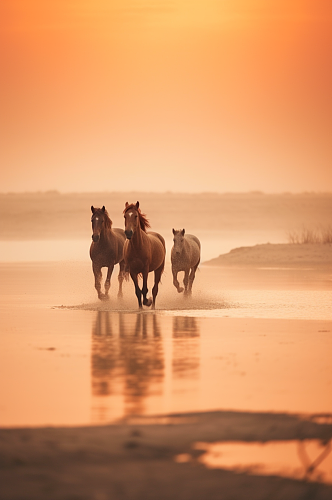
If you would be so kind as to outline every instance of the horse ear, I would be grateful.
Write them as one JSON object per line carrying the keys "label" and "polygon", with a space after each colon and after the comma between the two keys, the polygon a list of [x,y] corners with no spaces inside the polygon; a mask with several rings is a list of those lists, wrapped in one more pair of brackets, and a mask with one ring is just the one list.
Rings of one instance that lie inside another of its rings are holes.
{"label": "horse ear", "polygon": [[175,235],[175,229],[174,228],[172,229],[173,235]]}
{"label": "horse ear", "polygon": [[182,235],[183,237],[185,233],[185,229],[182,229],[181,233]]}
{"label": "horse ear", "polygon": [[103,212],[105,212],[105,206],[103,206],[102,209]]}
{"label": "horse ear", "polygon": [[139,207],[139,201],[137,201],[136,204],[136,209],[140,208]]}
{"label": "horse ear", "polygon": [[127,208],[129,204],[128,203],[126,200],[125,204],[125,208]]}
{"label": "horse ear", "polygon": [[91,206],[91,210],[93,214],[95,210],[94,206]]}

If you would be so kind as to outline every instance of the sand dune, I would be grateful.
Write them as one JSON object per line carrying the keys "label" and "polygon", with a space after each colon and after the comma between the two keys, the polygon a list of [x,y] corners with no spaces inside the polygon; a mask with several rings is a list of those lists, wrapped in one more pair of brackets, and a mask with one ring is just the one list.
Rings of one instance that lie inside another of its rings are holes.
{"label": "sand dune", "polygon": [[332,245],[318,244],[262,244],[249,247],[242,247],[233,249],[229,253],[221,255],[204,263],[205,265],[220,266],[234,266],[271,267],[294,268],[332,268]]}

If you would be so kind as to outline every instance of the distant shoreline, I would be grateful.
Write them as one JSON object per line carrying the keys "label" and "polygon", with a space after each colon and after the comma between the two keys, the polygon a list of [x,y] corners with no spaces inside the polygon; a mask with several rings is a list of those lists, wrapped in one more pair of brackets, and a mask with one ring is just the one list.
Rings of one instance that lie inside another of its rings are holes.
{"label": "distant shoreline", "polygon": [[203,248],[205,239],[210,241],[215,238],[233,241],[230,245],[217,247],[214,256],[240,245],[270,242],[274,243],[287,241],[287,234],[300,233],[303,227],[311,231],[331,226],[332,200],[332,193],[318,194],[311,193],[297,194],[265,194],[260,192],[236,193],[173,193],[112,192],[60,194],[57,190],[44,193],[0,194],[0,240],[31,240],[91,238],[91,205],[98,207],[105,206],[113,222],[113,227],[123,227],[123,210],[126,202],[140,202],[140,207],[150,222],[152,230],[165,234],[172,235],[172,228],[185,228],[187,233],[195,234],[201,241]]}

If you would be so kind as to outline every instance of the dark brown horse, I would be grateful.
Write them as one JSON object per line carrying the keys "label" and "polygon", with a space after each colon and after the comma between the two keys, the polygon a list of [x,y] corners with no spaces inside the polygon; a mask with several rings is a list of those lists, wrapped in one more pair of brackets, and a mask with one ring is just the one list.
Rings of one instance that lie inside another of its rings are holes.
{"label": "dark brown horse", "polygon": [[[125,234],[123,230],[119,228],[112,228],[112,222],[104,205],[101,209],[91,206],[92,216],[91,220],[92,224],[92,241],[90,249],[90,255],[92,262],[92,267],[95,279],[95,286],[100,300],[107,300],[110,286],[111,276],[113,271],[114,265],[119,263],[119,273],[118,277],[119,285],[118,297],[122,297],[122,285],[125,274],[123,255],[123,250],[125,239]],[[105,282],[105,293],[101,292],[102,268],[107,266],[107,276]]]}
{"label": "dark brown horse", "polygon": [[[146,217],[139,208],[139,201],[135,204],[129,204],[126,202],[124,211],[125,225],[125,234],[127,238],[124,247],[124,253],[125,267],[129,272],[135,286],[135,291],[138,301],[139,308],[142,308],[142,294],[143,296],[143,305],[155,307],[155,302],[158,291],[158,287],[164,268],[166,251],[164,238],[159,234],[155,232],[147,232],[146,229],[151,227]],[[152,291],[152,299],[147,297],[148,290],[147,285],[148,273],[154,271],[154,285]],[[143,285],[141,290],[138,285],[138,277],[140,274],[143,279]]]}

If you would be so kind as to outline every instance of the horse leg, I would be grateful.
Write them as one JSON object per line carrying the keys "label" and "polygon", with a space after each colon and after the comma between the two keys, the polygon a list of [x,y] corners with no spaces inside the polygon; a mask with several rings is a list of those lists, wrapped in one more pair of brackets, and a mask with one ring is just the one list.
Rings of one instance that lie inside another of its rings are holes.
{"label": "horse leg", "polygon": [[111,276],[114,268],[114,263],[112,263],[108,268],[107,276],[105,282],[104,286],[105,288],[105,299],[108,299],[108,294],[110,287]]}
{"label": "horse leg", "polygon": [[188,292],[191,296],[192,290],[192,288],[195,277],[196,269],[197,271],[198,264],[191,269],[191,271],[189,277],[189,283]]}
{"label": "horse leg", "polygon": [[125,276],[125,264],[123,259],[119,264],[119,273],[118,277],[119,287],[118,294],[118,298],[122,298],[123,296],[122,290],[122,286]]}
{"label": "horse leg", "polygon": [[188,291],[189,275],[189,268],[185,270],[184,275],[184,279],[183,281],[185,289],[184,290],[184,294],[187,295],[188,295]]}
{"label": "horse leg", "polygon": [[143,304],[148,307],[150,307],[152,303],[152,298],[148,298],[146,297],[148,292],[147,282],[148,278],[148,270],[144,270],[142,274],[143,278],[143,285],[142,290],[143,300]]}
{"label": "horse leg", "polygon": [[93,262],[92,266],[95,279],[95,289],[97,290],[98,296],[99,299],[102,300],[104,299],[104,295],[101,291],[101,283],[102,277],[101,266],[98,265],[94,263]]}
{"label": "horse leg", "polygon": [[152,305],[152,309],[155,309],[155,305],[156,297],[158,293],[159,284],[164,267],[164,263],[163,265],[154,271],[154,285],[152,291],[152,298],[153,296]]}
{"label": "horse leg", "polygon": [[142,307],[142,301],[141,297],[142,293],[138,285],[138,278],[137,274],[130,272],[130,274],[135,286],[135,293],[137,297],[138,301],[139,308],[141,309]]}
{"label": "horse leg", "polygon": [[179,293],[183,292],[184,290],[184,288],[179,286],[181,285],[177,279],[178,270],[177,272],[174,268],[172,268],[173,280],[173,284],[176,288]]}

